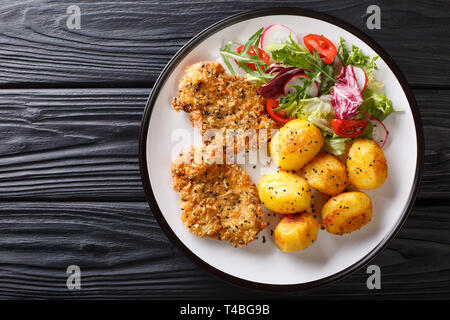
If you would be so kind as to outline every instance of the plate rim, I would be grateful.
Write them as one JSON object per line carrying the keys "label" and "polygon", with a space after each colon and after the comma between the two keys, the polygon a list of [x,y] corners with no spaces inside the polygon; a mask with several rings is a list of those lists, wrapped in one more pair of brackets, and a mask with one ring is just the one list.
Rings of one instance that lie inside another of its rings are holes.
{"label": "plate rim", "polygon": [[[197,34],[178,50],[176,54],[171,58],[158,77],[147,100],[141,123],[141,127],[139,139],[139,161],[141,178],[148,204],[159,225],[171,242],[175,244],[179,250],[196,264],[213,275],[220,279],[241,287],[263,291],[297,291],[314,288],[342,279],[366,265],[381,252],[398,233],[405,222],[415,202],[423,173],[424,153],[424,137],[421,116],[413,93],[404,75],[391,57],[378,43],[365,33],[347,22],[333,16],[313,10],[296,7],[273,7],[253,10],[235,14],[214,23]],[[234,276],[216,268],[204,261],[188,248],[178,237],[166,221],[157,203],[151,187],[147,166],[147,138],[150,120],[155,101],[166,79],[182,59],[194,48],[206,38],[224,28],[239,22],[258,17],[268,16],[271,15],[287,15],[307,17],[324,21],[335,25],[351,33],[363,41],[375,51],[385,62],[399,82],[410,105],[416,132],[417,154],[416,169],[412,187],[405,208],[391,231],[368,253],[362,258],[343,270],[323,278],[304,283],[284,284],[275,284],[251,281]]]}

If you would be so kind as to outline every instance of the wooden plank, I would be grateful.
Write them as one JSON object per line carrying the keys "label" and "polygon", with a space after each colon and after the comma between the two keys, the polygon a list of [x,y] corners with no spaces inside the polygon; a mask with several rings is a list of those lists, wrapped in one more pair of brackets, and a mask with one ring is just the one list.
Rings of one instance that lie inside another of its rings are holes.
{"label": "wooden plank", "polygon": [[[32,298],[246,298],[250,292],[222,282],[199,268],[181,254],[168,240],[156,223],[145,202],[128,203],[94,202],[61,203],[57,202],[2,202],[0,218],[0,297]],[[366,288],[367,275],[364,269],[345,279],[331,285],[305,292],[295,293],[293,297],[316,298],[396,298],[450,298],[450,243],[448,232],[450,225],[449,206],[433,206],[429,207],[416,207],[400,233],[372,263],[380,266],[382,291],[371,291]],[[68,290],[66,286],[67,275],[66,270],[69,265],[78,265],[81,269],[81,290]],[[276,297],[277,295],[251,292],[253,297]]]}
{"label": "wooden plank", "polygon": [[318,0],[299,3],[295,0],[273,3],[261,1],[229,2],[220,0],[211,5],[211,1],[141,1],[137,2],[91,1],[76,1],[81,10],[81,29],[68,30],[66,9],[74,2],[67,1],[49,2],[41,0],[1,1],[0,7],[0,83],[5,87],[81,86],[86,87],[99,86],[140,87],[151,86],[165,65],[178,49],[196,34],[213,23],[234,14],[254,9],[275,6],[299,6],[327,13],[349,22],[370,35],[387,50],[405,73],[410,83],[417,88],[448,88],[450,69],[449,57],[450,45],[442,36],[450,33],[450,14],[445,1],[426,2],[422,1],[395,1],[383,0],[376,3],[381,9],[381,30],[368,30],[365,23],[367,6],[374,4],[369,0],[361,1],[357,0],[335,1]]}
{"label": "wooden plank", "polygon": [[138,165],[138,136],[143,109],[150,90],[145,89],[117,90],[104,89],[98,90],[10,90],[2,91],[0,102],[0,131],[3,137],[0,147],[0,199],[44,199],[78,199],[86,197],[92,199],[113,198],[117,201],[144,200]]}
{"label": "wooden plank", "polygon": [[[141,183],[137,156],[140,121],[149,90],[145,89],[60,89],[56,90],[41,89],[37,90],[0,90],[0,134],[3,138],[0,144],[0,200],[80,200],[145,201]],[[425,171],[419,196],[419,200],[448,200],[450,196],[450,140],[446,137],[450,136],[450,90],[435,91],[429,90],[416,90],[415,94],[423,116],[426,148]]]}
{"label": "wooden plank", "polygon": [[448,102],[441,102],[450,100],[450,91],[446,90],[419,90],[414,93],[419,106],[423,122],[425,142],[425,151],[424,172],[418,199],[421,200],[444,200],[448,201],[450,198],[450,134],[450,110]]}

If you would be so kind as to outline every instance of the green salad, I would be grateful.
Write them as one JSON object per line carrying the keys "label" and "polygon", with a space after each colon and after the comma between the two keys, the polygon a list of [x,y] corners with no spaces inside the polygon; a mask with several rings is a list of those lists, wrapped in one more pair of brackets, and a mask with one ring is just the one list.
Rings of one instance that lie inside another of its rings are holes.
{"label": "green salad", "polygon": [[337,156],[345,152],[347,143],[356,138],[366,138],[374,140],[383,147],[388,137],[388,131],[383,122],[394,110],[392,103],[384,94],[384,84],[375,78],[374,72],[378,69],[376,63],[379,56],[369,57],[358,46],[348,44],[341,37],[337,45],[322,35],[309,34],[301,38],[292,30],[284,25],[276,24],[260,29],[243,44],[230,41],[219,51],[230,73],[245,73],[246,78],[257,86],[260,94],[266,99],[266,110],[275,121],[286,123],[295,118],[308,120],[320,129],[324,138],[324,150]]}

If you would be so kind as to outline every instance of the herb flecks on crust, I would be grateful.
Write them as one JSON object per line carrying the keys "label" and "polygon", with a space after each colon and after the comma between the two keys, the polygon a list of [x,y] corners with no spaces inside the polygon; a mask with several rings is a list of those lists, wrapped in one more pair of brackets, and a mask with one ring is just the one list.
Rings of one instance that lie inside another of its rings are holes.
{"label": "herb flecks on crust", "polygon": [[262,218],[264,214],[260,203],[256,186],[250,179],[248,173],[237,164],[220,164],[212,163],[200,157],[200,162],[195,155],[195,150],[202,151],[210,146],[200,146],[182,154],[175,160],[170,169],[172,177],[172,187],[180,194],[181,220],[189,231],[200,237],[206,236],[221,240],[225,240],[238,248],[257,238],[260,232],[266,225]]}
{"label": "herb flecks on crust", "polygon": [[270,118],[265,110],[265,99],[259,94],[256,86],[251,82],[240,76],[227,74],[221,64],[217,62],[201,62],[188,67],[179,84],[178,95],[173,99],[172,106],[177,111],[182,110],[189,113],[189,119],[192,125],[200,126],[201,133],[203,134],[209,129],[238,129],[245,130],[252,129],[256,130],[263,129],[274,129],[281,126]]}

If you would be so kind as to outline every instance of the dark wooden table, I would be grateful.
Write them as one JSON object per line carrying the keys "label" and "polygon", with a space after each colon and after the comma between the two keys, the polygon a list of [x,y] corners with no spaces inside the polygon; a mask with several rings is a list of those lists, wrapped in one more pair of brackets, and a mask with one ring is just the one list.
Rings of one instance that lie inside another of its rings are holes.
{"label": "dark wooden table", "polygon": [[[140,178],[137,153],[140,122],[146,100],[159,73],[174,53],[194,35],[214,22],[233,14],[257,8],[276,6],[298,6],[324,12],[343,19],[367,33],[389,52],[405,74],[416,96],[424,124],[426,149],[423,181],[413,210],[401,232],[373,262],[382,268],[382,290],[366,289],[367,274],[364,268],[345,279],[327,286],[289,296],[307,298],[450,298],[450,41],[450,7],[448,1],[367,1],[353,0],[331,1],[206,1],[78,1],[2,0],[0,6],[0,298],[244,298],[277,296],[238,288],[215,278],[196,266],[176,249],[161,231],[146,202]],[[381,9],[381,30],[368,30],[365,23],[367,6],[377,4]],[[81,290],[68,290],[66,269],[70,265],[79,265],[81,269]],[[74,4],[81,8],[81,28],[72,30],[67,27],[67,7]]]}

